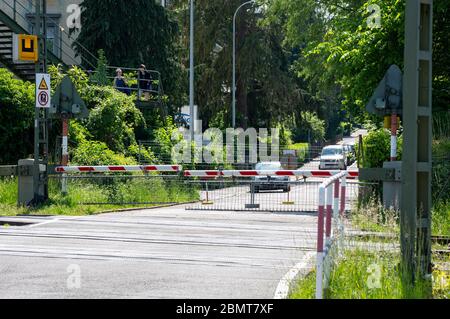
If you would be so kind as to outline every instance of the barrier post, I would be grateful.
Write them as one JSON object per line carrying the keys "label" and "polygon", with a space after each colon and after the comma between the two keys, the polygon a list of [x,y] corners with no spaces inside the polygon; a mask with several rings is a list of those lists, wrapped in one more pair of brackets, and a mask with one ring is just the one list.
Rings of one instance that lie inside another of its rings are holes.
{"label": "barrier post", "polygon": [[250,184],[250,197],[251,203],[249,204],[245,204],[245,208],[248,209],[259,209],[260,207],[260,205],[255,203],[255,181],[251,181]]}
{"label": "barrier post", "polygon": [[[67,166],[68,164],[69,157],[68,150],[68,139],[69,121],[67,118],[63,118],[62,121],[62,156],[61,165],[63,166]],[[68,193],[67,186],[67,174],[62,174],[61,185],[61,190],[63,195],[65,195]]]}
{"label": "barrier post", "polygon": [[204,201],[203,200],[202,205],[213,205],[213,202],[209,200],[209,192],[208,181],[205,182],[206,194],[206,201]]}
{"label": "barrier post", "polygon": [[323,271],[324,249],[324,244],[323,240],[324,236],[324,217],[325,195],[325,188],[321,187],[320,186],[319,191],[318,219],[317,255],[316,258],[316,299],[323,299]]}
{"label": "barrier post", "polygon": [[344,217],[345,213],[346,205],[346,192],[347,180],[345,175],[343,178],[342,176],[341,188],[340,211],[341,217]]}
{"label": "barrier post", "polygon": [[340,186],[340,181],[338,180],[337,179],[334,183],[334,192],[333,211],[333,217],[338,219],[340,207],[339,204]]}
{"label": "barrier post", "polygon": [[333,193],[333,189],[330,184],[326,189],[326,247],[325,249],[326,251],[330,243],[331,234],[332,222],[332,213]]}

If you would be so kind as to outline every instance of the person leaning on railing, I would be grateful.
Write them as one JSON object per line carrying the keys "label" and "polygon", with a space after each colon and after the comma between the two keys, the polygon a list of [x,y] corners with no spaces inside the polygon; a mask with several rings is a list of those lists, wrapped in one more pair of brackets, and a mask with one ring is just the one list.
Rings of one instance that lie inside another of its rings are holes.
{"label": "person leaning on railing", "polygon": [[152,89],[152,78],[150,72],[148,72],[145,65],[141,64],[138,69],[138,84],[139,90],[138,94],[139,100],[143,94],[146,100],[148,100],[150,96],[150,92]]}
{"label": "person leaning on railing", "polygon": [[119,67],[116,71],[116,76],[114,79],[114,88],[115,88],[119,91],[128,95],[130,95],[130,90],[126,80],[123,76],[123,73],[121,69]]}

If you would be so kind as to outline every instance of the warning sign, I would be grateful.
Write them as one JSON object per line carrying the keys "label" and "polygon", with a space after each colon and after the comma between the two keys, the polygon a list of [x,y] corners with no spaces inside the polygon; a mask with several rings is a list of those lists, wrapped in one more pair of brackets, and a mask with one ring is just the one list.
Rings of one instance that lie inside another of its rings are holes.
{"label": "warning sign", "polygon": [[39,108],[50,108],[50,75],[48,74],[36,74],[36,107]]}
{"label": "warning sign", "polygon": [[47,84],[44,78],[43,77],[39,85],[39,90],[47,90],[49,89]]}

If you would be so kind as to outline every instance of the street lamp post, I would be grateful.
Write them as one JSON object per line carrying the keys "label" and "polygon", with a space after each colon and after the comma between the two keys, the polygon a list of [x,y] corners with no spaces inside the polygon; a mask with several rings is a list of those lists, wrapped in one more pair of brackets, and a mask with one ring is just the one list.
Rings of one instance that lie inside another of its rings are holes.
{"label": "street lamp post", "polygon": [[239,6],[236,10],[233,17],[233,64],[232,95],[232,124],[233,128],[236,128],[236,18],[238,13],[241,8],[248,4],[252,4],[255,3],[255,0],[251,0],[244,3]]}
{"label": "street lamp post", "polygon": [[193,141],[195,132],[194,131],[195,120],[194,115],[194,0],[191,0],[190,5],[190,78],[189,83],[190,117],[190,129],[191,141]]}

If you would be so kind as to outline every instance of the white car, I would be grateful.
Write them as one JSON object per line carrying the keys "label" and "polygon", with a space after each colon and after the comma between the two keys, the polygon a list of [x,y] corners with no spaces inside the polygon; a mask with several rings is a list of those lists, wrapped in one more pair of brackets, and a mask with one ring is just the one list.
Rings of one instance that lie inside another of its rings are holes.
{"label": "white car", "polygon": [[334,145],[332,146],[328,146],[324,148],[320,157],[320,161],[319,168],[321,170],[337,169],[342,170],[347,170],[347,164],[346,153],[342,145]]}
{"label": "white car", "polygon": [[[257,176],[253,178],[251,186],[251,192],[253,188],[254,193],[258,193],[262,190],[283,190],[283,192],[290,192],[291,188],[289,181],[289,176]],[[283,170],[281,162],[261,162],[255,165],[255,170],[262,171],[266,170],[271,171]]]}

